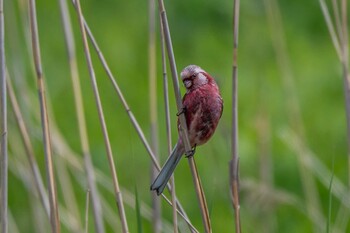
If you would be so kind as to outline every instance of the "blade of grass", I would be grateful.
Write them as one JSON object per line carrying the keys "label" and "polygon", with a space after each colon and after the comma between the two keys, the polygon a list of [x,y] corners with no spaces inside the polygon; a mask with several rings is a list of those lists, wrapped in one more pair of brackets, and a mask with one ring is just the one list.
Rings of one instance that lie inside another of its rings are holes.
{"label": "blade of grass", "polygon": [[138,233],[143,233],[142,221],[140,208],[139,197],[136,185],[135,188],[135,208],[136,212],[137,226]]}
{"label": "blade of grass", "polygon": [[[326,187],[328,187],[330,178],[332,176],[332,172],[318,159],[318,156],[313,153],[305,144],[299,136],[293,131],[290,129],[282,132],[281,137],[285,143],[289,147],[296,152],[296,153],[301,159],[301,161],[310,172]],[[346,185],[341,182],[338,178],[334,176],[332,183],[332,192],[335,197],[337,197],[340,202],[350,210],[350,196]]]}
{"label": "blade of grass", "polygon": [[235,224],[235,233],[241,233],[240,214],[239,189],[239,165],[238,142],[238,42],[239,24],[240,0],[234,0],[233,17],[233,68],[232,77],[233,81],[232,98],[232,144],[232,159],[230,162],[230,174],[231,198],[234,210],[235,218],[234,220]]}
{"label": "blade of grass", "polygon": [[112,176],[114,188],[115,196],[119,212],[119,216],[122,224],[122,229],[123,233],[129,232],[127,221],[124,208],[124,204],[122,198],[122,194],[120,190],[115,166],[113,157],[112,150],[108,134],[103,111],[96,79],[89,48],[84,25],[84,21],[80,4],[80,0],[76,0],[76,9],[79,21],[79,24],[81,32],[84,47],[84,51],[89,71],[91,83],[93,89],[96,105],[98,111],[99,119],[103,133],[106,150]]}
{"label": "blade of grass", "polygon": [[3,0],[0,0],[0,89],[1,93],[0,98],[0,117],[1,121],[0,126],[0,135],[1,139],[0,146],[0,162],[1,174],[0,172],[1,202],[0,213],[1,231],[4,233],[8,233],[8,153],[7,130],[7,103],[6,80],[5,48],[4,39],[5,39],[4,20]]}
{"label": "blade of grass", "polygon": [[91,191],[91,197],[93,214],[94,218],[95,228],[95,232],[100,233],[104,233],[105,231],[103,221],[103,214],[101,208],[100,198],[98,192],[95,181],[95,176],[90,151],[87,132],[86,126],[86,122],[84,112],[84,108],[79,76],[78,71],[75,46],[74,41],[74,36],[72,30],[71,21],[66,0],[60,0],[60,5],[61,15],[65,38],[66,43],[71,76],[74,95],[75,105],[77,117],[80,140],[81,140],[81,148],[84,158],[84,162],[85,170],[87,174],[87,180],[89,188]]}
{"label": "blade of grass", "polygon": [[50,207],[50,216],[51,228],[52,232],[56,233],[60,232],[60,224],[58,210],[57,199],[57,195],[54,174],[54,169],[53,165],[52,156],[49,125],[47,109],[46,104],[46,98],[45,93],[44,80],[41,62],[40,47],[36,14],[36,5],[35,0],[30,0],[29,3],[30,27],[31,28],[32,44],[34,64],[37,77],[38,94],[39,98],[43,139],[46,166],[46,170],[48,182],[48,192]]}
{"label": "blade of grass", "polygon": [[[163,31],[166,44],[167,52],[171,70],[174,90],[176,99],[177,108],[178,112],[181,112],[183,108],[177,73],[176,63],[172,46],[171,37],[164,4],[162,0],[158,0],[159,7],[159,11],[161,19],[163,26]],[[200,207],[203,224],[205,232],[212,232],[209,215],[205,198],[196,166],[195,161],[193,156],[188,156],[188,160],[194,184],[198,201]],[[184,144],[185,149],[186,153],[193,152],[189,140],[185,116],[184,114],[180,114],[179,119],[180,123],[180,127],[179,132],[181,137]]]}

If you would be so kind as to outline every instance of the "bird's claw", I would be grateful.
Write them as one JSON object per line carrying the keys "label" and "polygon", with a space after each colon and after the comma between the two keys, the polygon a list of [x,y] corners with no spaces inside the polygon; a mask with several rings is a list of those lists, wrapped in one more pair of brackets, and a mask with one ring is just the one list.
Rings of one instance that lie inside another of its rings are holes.
{"label": "bird's claw", "polygon": [[196,149],[196,144],[191,150],[186,152],[185,155],[186,158],[189,158],[194,156]]}
{"label": "bird's claw", "polygon": [[180,112],[177,113],[176,116],[180,116],[180,115],[185,113],[186,112],[186,108],[184,107],[183,107]]}

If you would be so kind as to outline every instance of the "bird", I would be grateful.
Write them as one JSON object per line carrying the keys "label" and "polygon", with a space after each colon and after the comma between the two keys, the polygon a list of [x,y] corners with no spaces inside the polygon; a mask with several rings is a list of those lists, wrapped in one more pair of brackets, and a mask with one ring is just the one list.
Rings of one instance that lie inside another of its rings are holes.
{"label": "bird", "polygon": [[[188,130],[188,135],[190,143],[192,149],[192,153],[186,153],[183,141],[180,136],[170,155],[156,178],[150,187],[151,191],[156,191],[157,195],[161,194],[180,160],[184,154],[191,156],[193,155],[196,147],[204,144],[213,136],[223,112],[223,101],[217,84],[214,79],[205,71],[197,65],[189,65],[182,70],[181,74],[181,78],[186,90],[186,92],[182,99],[183,109],[177,115],[184,113]],[[180,128],[180,124],[178,119],[178,131]]]}

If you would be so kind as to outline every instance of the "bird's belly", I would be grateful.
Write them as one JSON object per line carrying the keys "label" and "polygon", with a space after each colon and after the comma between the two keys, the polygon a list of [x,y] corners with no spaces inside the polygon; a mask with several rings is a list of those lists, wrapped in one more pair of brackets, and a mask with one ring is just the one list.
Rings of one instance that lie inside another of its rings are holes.
{"label": "bird's belly", "polygon": [[218,123],[221,114],[218,114],[218,112],[214,112],[210,109],[202,109],[202,111],[198,111],[198,112],[199,113],[194,116],[193,124],[191,124],[189,131],[190,140],[191,144],[194,148],[195,145],[201,145],[207,142],[211,137],[214,133]]}

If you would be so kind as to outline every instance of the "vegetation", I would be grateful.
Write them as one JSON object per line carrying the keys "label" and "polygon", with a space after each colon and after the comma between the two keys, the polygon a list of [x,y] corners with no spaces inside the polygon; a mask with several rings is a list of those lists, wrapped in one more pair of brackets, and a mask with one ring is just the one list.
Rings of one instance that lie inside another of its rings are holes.
{"label": "vegetation", "polygon": [[[238,62],[238,103],[240,194],[240,211],[242,232],[350,232],[349,166],[346,111],[343,76],[345,66],[338,60],[343,55],[336,52],[320,6],[323,1],[287,1],[266,0],[262,1],[242,1],[240,7]],[[67,1],[72,27],[83,105],[76,101],[72,84],[71,61],[67,55],[65,34],[58,1],[36,0],[36,8],[41,58],[47,102],[53,165],[61,232],[123,232],[116,200],[116,181],[112,179],[111,164],[115,166],[123,201],[129,232],[154,232],[155,223],[152,219],[151,172],[152,161],[130,118],[135,118],[148,143],[157,138],[159,143],[152,143],[153,152],[160,155],[159,165],[163,164],[168,154],[167,138],[163,91],[161,40],[159,18],[156,14],[156,112],[158,138],[152,135],[151,117],[149,100],[148,1],[80,1],[82,13],[90,29],[87,36],[95,75],[114,161],[107,157],[105,142],[90,80],[91,72],[88,68],[77,13],[71,2]],[[233,37],[232,33],[233,1],[165,1],[165,5],[178,71],[190,64],[200,65],[217,79],[224,101],[224,114],[212,140],[196,150],[195,159],[205,194],[213,232],[234,231],[235,226],[229,181],[229,162],[231,158],[232,98],[232,61]],[[4,1],[6,66],[29,138],[29,150],[23,142],[24,132],[19,128],[13,100],[8,87],[8,150],[9,154],[8,201],[8,232],[49,232],[51,227],[48,215],[49,205],[37,190],[42,184],[35,182],[27,154],[33,154],[38,164],[38,169],[47,193],[48,182],[37,88],[37,77],[34,66],[29,21],[29,3],[25,1]],[[188,163],[184,158],[175,171],[176,194],[190,221],[200,233],[204,231],[199,207]],[[90,39],[92,33],[131,111],[126,111],[99,58]],[[178,136],[176,124],[176,102],[168,65],[169,97],[172,142],[176,142]],[[162,232],[173,232],[172,207],[160,196],[162,208]],[[83,147],[78,121],[76,104],[83,107],[88,146]],[[341,30],[336,23],[337,11],[333,11],[336,1],[341,13],[346,2],[333,0],[326,2],[339,39]],[[188,232],[190,228],[179,214],[178,225],[180,232]],[[96,180],[96,190],[87,183],[92,173]],[[100,213],[101,223],[93,213]],[[345,46],[340,48],[340,53],[349,49]],[[164,194],[170,199],[171,195],[167,190]],[[91,154],[91,162],[85,154]],[[182,95],[184,90],[180,83]]]}

